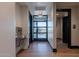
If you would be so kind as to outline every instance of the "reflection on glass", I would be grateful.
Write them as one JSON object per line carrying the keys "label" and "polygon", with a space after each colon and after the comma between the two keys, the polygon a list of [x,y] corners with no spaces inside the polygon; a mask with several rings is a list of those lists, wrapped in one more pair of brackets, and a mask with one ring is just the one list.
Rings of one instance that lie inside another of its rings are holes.
{"label": "reflection on glass", "polygon": [[36,32],[36,29],[38,28],[33,28],[33,32]]}
{"label": "reflection on glass", "polygon": [[38,34],[38,38],[46,38],[46,34]]}
{"label": "reflection on glass", "polygon": [[34,34],[33,38],[36,38],[36,34]]}
{"label": "reflection on glass", "polygon": [[35,21],[34,23],[33,21],[33,26],[36,27],[37,26]]}
{"label": "reflection on glass", "polygon": [[46,26],[46,22],[38,22],[38,27],[42,27]]}
{"label": "reflection on glass", "polygon": [[53,22],[52,21],[48,21],[48,27],[52,27],[53,26]]}
{"label": "reflection on glass", "polygon": [[36,16],[34,16],[33,23],[33,38],[37,38],[35,39],[42,38],[46,38],[47,33],[46,30],[47,17],[47,16],[40,17]]}
{"label": "reflection on glass", "polygon": [[37,16],[34,16],[34,21],[46,21],[46,16],[41,17]]}
{"label": "reflection on glass", "polygon": [[46,28],[38,28],[38,32],[46,32]]}

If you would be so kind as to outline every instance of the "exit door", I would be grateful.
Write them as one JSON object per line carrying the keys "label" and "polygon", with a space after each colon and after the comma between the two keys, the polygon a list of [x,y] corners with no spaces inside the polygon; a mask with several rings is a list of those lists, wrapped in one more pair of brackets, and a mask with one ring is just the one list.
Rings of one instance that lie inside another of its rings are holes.
{"label": "exit door", "polygon": [[47,16],[43,16],[39,17],[40,16],[34,16],[33,23],[33,40],[42,41],[43,41],[47,40],[48,34],[47,36],[48,32],[48,25],[47,27],[48,23],[47,20]]}

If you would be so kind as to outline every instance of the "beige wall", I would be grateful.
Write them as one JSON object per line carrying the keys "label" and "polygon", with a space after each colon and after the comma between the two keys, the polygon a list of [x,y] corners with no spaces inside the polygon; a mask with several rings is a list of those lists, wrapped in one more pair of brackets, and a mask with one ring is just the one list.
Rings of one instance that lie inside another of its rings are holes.
{"label": "beige wall", "polygon": [[16,55],[15,44],[15,25],[16,27],[15,23],[16,25],[15,21],[16,23],[15,18],[15,3],[11,2],[11,3],[6,2],[8,3],[2,2],[0,4],[0,56],[3,57],[1,56],[6,57],[16,56],[15,53]]}

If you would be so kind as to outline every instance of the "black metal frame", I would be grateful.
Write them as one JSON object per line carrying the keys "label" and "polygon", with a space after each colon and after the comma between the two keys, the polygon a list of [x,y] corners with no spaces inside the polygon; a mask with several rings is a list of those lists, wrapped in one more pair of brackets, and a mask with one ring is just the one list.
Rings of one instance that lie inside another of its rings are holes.
{"label": "black metal frame", "polygon": [[29,37],[30,35],[29,39],[29,43],[32,43],[32,16],[30,12],[29,13],[29,28],[30,30]]}
{"label": "black metal frame", "polygon": [[[45,41],[48,39],[48,16],[46,15],[42,15],[45,16],[46,16],[46,21],[33,21],[31,22],[36,22],[37,27],[36,25],[36,27],[31,27],[33,28],[37,28],[36,34],[36,38],[32,38],[35,40],[41,41],[39,40],[42,39]],[[46,22],[46,26],[44,27],[38,27],[38,22]],[[38,28],[46,28],[46,32],[42,33],[42,32],[39,33],[38,30]],[[46,34],[46,38],[38,38],[38,34],[45,34]],[[33,17],[34,19],[34,16],[38,16],[39,15],[34,15]],[[33,35],[35,33],[34,31]],[[32,23],[32,25],[33,25],[33,24]]]}

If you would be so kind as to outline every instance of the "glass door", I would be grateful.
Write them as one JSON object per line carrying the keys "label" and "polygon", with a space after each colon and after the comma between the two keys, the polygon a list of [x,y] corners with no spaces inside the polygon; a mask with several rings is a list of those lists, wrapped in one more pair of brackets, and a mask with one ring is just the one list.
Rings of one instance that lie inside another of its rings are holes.
{"label": "glass door", "polygon": [[41,16],[43,17],[35,16],[34,15],[33,24],[33,39],[36,40],[47,40],[48,34],[47,36],[48,32],[48,30],[47,27],[48,29],[47,25],[48,27],[47,16]]}

